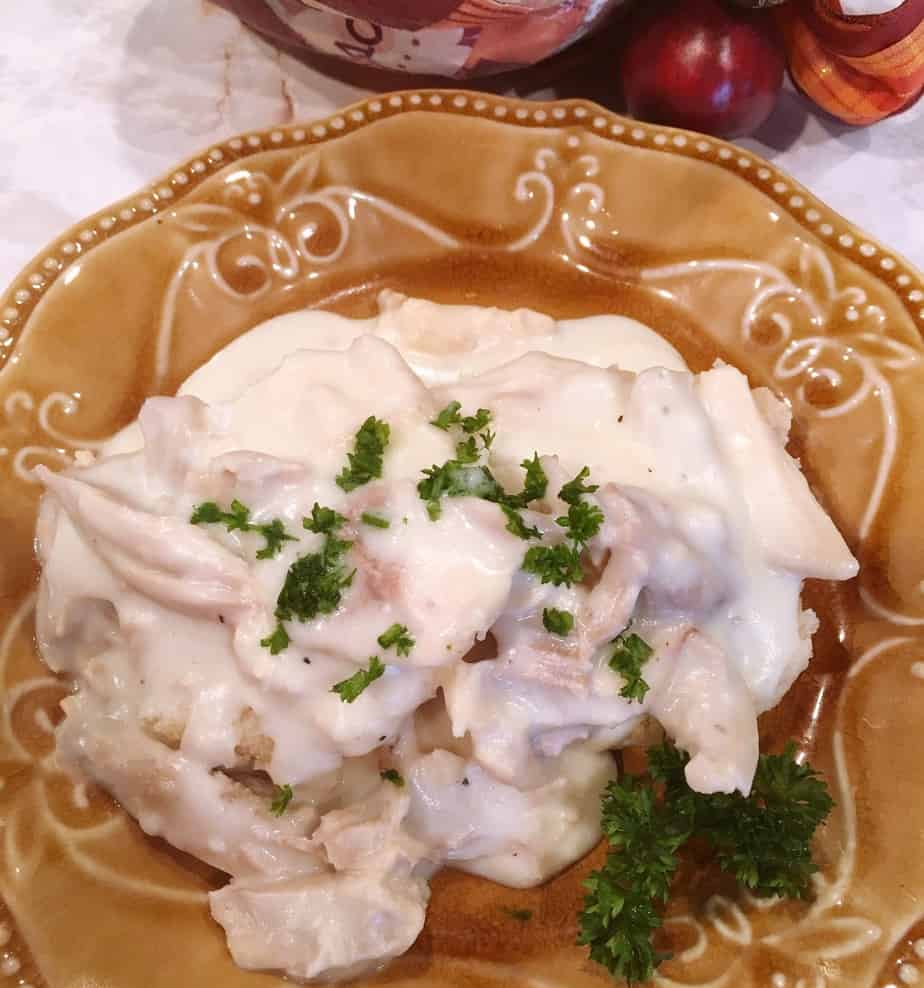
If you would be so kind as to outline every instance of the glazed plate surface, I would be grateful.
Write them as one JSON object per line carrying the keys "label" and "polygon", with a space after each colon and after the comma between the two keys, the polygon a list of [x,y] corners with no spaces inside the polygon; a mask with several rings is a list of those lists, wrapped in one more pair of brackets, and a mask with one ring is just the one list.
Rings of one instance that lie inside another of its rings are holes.
{"label": "glazed plate surface", "polygon": [[[792,737],[827,777],[838,805],[817,846],[823,870],[812,904],[753,901],[689,861],[664,930],[674,958],[659,969],[657,983],[705,988],[875,988],[924,978],[924,762],[919,734],[924,702],[924,536],[919,507],[924,497],[924,279],[901,258],[859,232],[769,164],[720,141],[624,120],[585,103],[535,104],[464,93],[426,91],[374,98],[319,124],[246,134],[207,149],[138,195],[89,218],[43,251],[0,299],[0,906],[0,986],[144,988],[258,988],[278,981],[234,968],[204,896],[222,877],[147,837],[100,791],[70,782],[54,765],[52,732],[64,688],[36,658],[33,634],[36,577],[31,539],[39,490],[29,472],[39,462],[59,468],[133,419],[146,395],[168,393],[221,346],[270,316],[309,305],[365,317],[384,286],[439,301],[535,308],[563,318],[610,311],[636,317],[675,343],[695,370],[723,358],[792,401],[796,423],[793,450],[861,562],[861,576],[847,586],[808,585],[806,598],[822,619],[812,663],[777,710],[762,720],[762,743],[769,749]],[[600,849],[543,889],[517,893],[449,870],[436,879],[427,927],[410,953],[368,984],[410,988],[581,988],[611,983],[574,944],[582,878],[600,857]],[[503,906],[533,910],[528,924],[512,919]]]}

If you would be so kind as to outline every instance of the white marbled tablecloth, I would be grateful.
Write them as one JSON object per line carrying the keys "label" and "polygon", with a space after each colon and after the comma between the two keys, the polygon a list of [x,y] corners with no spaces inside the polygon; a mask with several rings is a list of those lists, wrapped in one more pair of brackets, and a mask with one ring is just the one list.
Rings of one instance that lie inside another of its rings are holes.
{"label": "white marbled tablecloth", "polygon": [[[246,30],[230,15],[202,0],[14,0],[3,4],[3,27],[0,33],[0,281],[4,286],[45,243],[83,216],[139,188],[199,148],[242,130],[315,117],[369,93],[371,86],[394,88],[395,82],[367,73],[359,77],[323,71],[279,52]],[[906,113],[866,129],[850,129],[812,110],[799,95],[786,89],[774,115],[755,137],[741,143],[773,160],[859,226],[924,268],[924,100]],[[545,72],[517,81],[512,91],[525,95],[598,95],[600,78],[594,84],[570,69],[556,78]],[[605,79],[608,68],[597,54],[593,68]]]}

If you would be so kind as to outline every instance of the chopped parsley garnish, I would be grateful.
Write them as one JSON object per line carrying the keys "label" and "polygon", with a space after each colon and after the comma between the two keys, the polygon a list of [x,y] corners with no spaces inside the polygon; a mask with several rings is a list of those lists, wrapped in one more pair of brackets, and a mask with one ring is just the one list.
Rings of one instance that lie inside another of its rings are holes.
{"label": "chopped parsley garnish", "polygon": [[619,695],[631,701],[642,702],[649,689],[649,685],[642,676],[642,668],[653,653],[651,646],[636,634],[624,631],[613,642],[614,649],[608,665],[624,679],[624,685]]}
{"label": "chopped parsley garnish", "polygon": [[542,616],[543,624],[546,630],[561,637],[565,637],[573,630],[574,624],[574,617],[570,612],[553,608],[544,608]]}
{"label": "chopped parsley garnish", "polygon": [[337,693],[343,702],[351,703],[355,701],[369,685],[384,674],[385,668],[378,656],[371,656],[367,668],[358,670],[355,674],[347,679],[337,683],[331,688],[331,692]]}
{"label": "chopped parsley garnish", "polygon": [[500,505],[507,519],[506,529],[523,540],[541,539],[542,534],[538,528],[527,526],[518,511],[545,495],[548,482],[537,452],[531,460],[524,460],[520,465],[526,472],[523,491],[516,494],[509,493],[497,482],[487,465],[477,465],[481,455],[477,440],[481,440],[483,452],[490,449],[496,434],[487,428],[493,417],[489,409],[479,408],[475,415],[463,416],[459,401],[451,401],[430,423],[446,432],[457,425],[467,437],[457,442],[455,458],[447,461],[441,466],[435,465],[424,471],[424,478],[418,485],[418,493],[427,503],[428,516],[434,521],[440,518],[442,511],[440,502],[442,497],[474,496]]}
{"label": "chopped parsley garnish", "polygon": [[565,529],[569,538],[573,541],[579,543],[586,543],[597,534],[604,520],[604,516],[600,508],[586,501],[579,501],[569,506],[567,515],[558,517],[555,522]]}
{"label": "chopped parsley garnish", "polygon": [[511,918],[521,923],[525,923],[531,920],[533,915],[532,910],[521,908],[517,908],[502,906],[501,911]]}
{"label": "chopped parsley garnish", "polygon": [[472,496],[499,503],[507,496],[486,465],[478,465],[481,454],[477,443],[480,438],[484,450],[489,449],[496,435],[487,428],[492,416],[490,410],[479,408],[475,415],[465,416],[461,415],[461,403],[452,400],[430,423],[447,432],[454,426],[460,428],[466,437],[457,442],[454,458],[423,471],[425,478],[418,483],[418,493],[427,503],[428,516],[435,522],[441,515],[440,499],[444,496],[454,497]]}
{"label": "chopped parsley garnish", "polygon": [[[598,489],[597,485],[586,485],[582,482],[589,476],[589,469],[585,466],[575,478],[560,489],[559,497],[569,504],[568,514],[556,519],[556,523],[566,530],[568,541],[551,546],[535,546],[527,550],[522,565],[523,570],[539,577],[541,582],[570,586],[583,580],[584,575],[581,563],[581,554],[586,543],[598,533],[604,519],[602,511],[596,506],[582,500],[582,494],[592,493]],[[526,461],[522,464],[527,471],[527,481],[524,491],[525,495],[530,486],[530,471],[533,471],[534,490],[538,490],[540,483],[538,472],[543,470],[537,456],[531,461]],[[547,485],[544,472],[541,474],[542,497]]]}
{"label": "chopped parsley garnish", "polygon": [[536,455],[533,460],[523,461],[522,465],[527,471],[527,480],[523,491],[515,495],[508,494],[486,465],[475,465],[479,455],[474,446],[474,437],[457,444],[456,458],[424,470],[424,479],[419,482],[417,487],[420,497],[427,502],[428,512],[432,520],[437,520],[441,514],[440,501],[442,497],[477,497],[500,505],[508,518],[508,530],[524,539],[541,537],[541,531],[526,526],[516,510],[525,506],[531,501],[543,496],[548,482]]}
{"label": "chopped parsley garnish", "polygon": [[349,492],[367,483],[371,480],[382,476],[383,456],[389,442],[390,428],[388,424],[370,415],[357,432],[354,441],[354,451],[348,454],[348,464],[336,478],[336,482],[344,491]]}
{"label": "chopped parsley garnish", "polygon": [[579,503],[582,495],[597,492],[599,485],[586,485],[582,482],[589,477],[589,469],[586,465],[573,480],[565,484],[559,492],[559,498],[566,503],[573,505]]}
{"label": "chopped parsley garnish", "polygon": [[270,812],[277,817],[281,817],[285,812],[293,798],[294,794],[292,787],[288,784],[275,786],[270,807]]}
{"label": "chopped parsley garnish", "polygon": [[456,446],[456,461],[465,465],[476,463],[480,456],[477,446],[475,436],[469,436],[466,440],[460,441]]}
{"label": "chopped parsley garnish", "polygon": [[382,780],[389,782],[400,788],[405,786],[405,781],[401,774],[395,769],[392,768],[380,771],[380,776]]}
{"label": "chopped parsley garnish", "polygon": [[343,590],[351,585],[355,570],[348,571],[342,558],[353,543],[337,538],[334,532],[346,520],[335,511],[315,503],[312,510],[312,516],[303,520],[304,528],[325,536],[321,550],[297,558],[290,566],[276,602],[275,615],[279,623],[275,632],[260,643],[275,654],[288,644],[288,636],[281,622],[295,619],[303,622],[313,619],[319,615],[332,613],[340,604]]}
{"label": "chopped parsley garnish", "polygon": [[[461,403],[454,400],[449,402],[445,408],[440,411],[435,419],[431,420],[431,424],[447,432],[452,426],[459,426],[468,435],[473,435],[485,429],[492,419],[492,413],[487,409],[479,408],[475,415],[463,416],[461,412]],[[490,440],[485,445],[490,446]]]}
{"label": "chopped parsley garnish", "polygon": [[408,634],[408,628],[402,624],[394,623],[384,632],[378,636],[377,641],[382,648],[387,649],[394,646],[399,656],[408,656],[415,643],[415,639]]}
{"label": "chopped parsley garnish", "polygon": [[630,775],[608,784],[602,803],[602,827],[611,849],[604,865],[585,880],[587,893],[579,920],[579,943],[589,946],[591,959],[604,966],[616,978],[624,978],[631,984],[646,981],[665,957],[654,949],[651,936],[662,924],[661,914],[678,864],[678,851],[690,838],[698,838],[713,850],[719,867],[758,896],[808,897],[811,877],[817,870],[811,855],[811,838],[834,806],[825,783],[810,766],[798,763],[792,743],[779,755],[761,755],[750,794],[700,794],[688,788],[683,772],[689,757],[671,744],[649,749],[649,779]]}
{"label": "chopped parsley garnish", "polygon": [[281,549],[283,541],[295,541],[294,537],[287,534],[280,519],[274,519],[271,523],[252,526],[265,539],[266,545],[256,553],[256,558],[261,560],[275,557]]}
{"label": "chopped parsley garnish", "polygon": [[268,648],[272,655],[278,654],[287,648],[290,643],[290,638],[284,626],[281,621],[277,621],[276,627],[270,636],[261,639],[260,643],[262,647]]}
{"label": "chopped parsley garnish", "polygon": [[450,401],[448,405],[440,411],[435,419],[431,420],[431,424],[444,431],[448,431],[450,427],[461,423],[461,403],[457,401]]}
{"label": "chopped parsley garnish", "polygon": [[522,568],[525,572],[538,576],[542,584],[551,583],[556,586],[570,586],[583,580],[583,570],[580,558],[580,548],[564,543],[551,546],[535,546],[528,549],[524,557]]}
{"label": "chopped parsley garnish", "polygon": [[539,458],[538,453],[534,452],[533,458],[522,461],[520,465],[526,474],[523,489],[519,494],[507,496],[506,503],[514,508],[525,507],[532,501],[541,499],[546,495],[548,480]]}
{"label": "chopped parsley garnish", "polygon": [[452,497],[471,496],[494,502],[500,501],[504,494],[503,489],[494,477],[488,467],[479,465],[468,465],[454,458],[439,466],[435,465],[423,471],[425,477],[417,485],[418,494],[426,503],[431,520],[437,520],[441,514],[440,500],[444,496]]}
{"label": "chopped parsley garnish", "polygon": [[275,616],[283,621],[295,618],[302,622],[314,619],[318,615],[332,613],[338,607],[342,597],[342,590],[351,585],[355,570],[348,572],[341,557],[353,543],[329,537],[320,551],[300,557],[291,565],[277,599]]}
{"label": "chopped parsley garnish", "polygon": [[321,506],[316,501],[312,508],[311,518],[303,518],[303,528],[318,534],[331,534],[345,523],[346,519],[333,509]]}
{"label": "chopped parsley garnish", "polygon": [[205,524],[216,523],[226,525],[228,531],[241,530],[247,530],[250,510],[236,499],[231,502],[231,510],[227,512],[223,511],[216,502],[205,502],[197,505],[192,514],[190,520],[191,524]]}
{"label": "chopped parsley garnish", "polygon": [[223,511],[216,502],[204,502],[196,506],[190,518],[190,524],[224,524],[228,531],[256,532],[264,538],[265,546],[256,552],[256,558],[263,560],[275,557],[281,549],[283,542],[295,540],[294,536],[287,534],[281,519],[275,519],[269,523],[251,523],[250,518],[251,510],[236,499],[231,501],[230,511]]}
{"label": "chopped parsley garnish", "polygon": [[516,510],[506,504],[500,504],[501,508],[507,518],[506,530],[520,538],[526,540],[542,538],[542,533],[536,526],[527,526],[520,513]]}
{"label": "chopped parsley garnish", "polygon": [[479,408],[474,416],[466,416],[461,419],[461,427],[466,434],[471,435],[480,432],[486,428],[492,419],[492,413],[488,410],[483,408]]}
{"label": "chopped parsley garnish", "polygon": [[362,522],[369,526],[387,530],[390,526],[390,522],[385,518],[373,513],[367,512],[363,512],[360,517]]}

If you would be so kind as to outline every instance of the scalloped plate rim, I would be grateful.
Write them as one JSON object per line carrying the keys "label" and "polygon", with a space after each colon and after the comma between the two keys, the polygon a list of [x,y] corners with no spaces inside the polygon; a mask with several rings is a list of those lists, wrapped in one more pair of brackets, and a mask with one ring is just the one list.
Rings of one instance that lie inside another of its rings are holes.
{"label": "scalloped plate rim", "polygon": [[[908,298],[914,292],[924,292],[924,273],[903,255],[870,236],[773,163],[726,140],[693,131],[631,119],[582,98],[536,101],[452,88],[405,89],[368,96],[319,119],[243,131],[217,141],[185,159],[137,191],[98,210],[66,229],[32,257],[0,294],[0,327],[13,339],[7,353],[0,357],[0,375],[16,354],[22,334],[46,293],[72,264],[99,245],[173,207],[203,181],[228,166],[257,154],[298,146],[317,147],[394,116],[411,113],[439,113],[529,129],[576,128],[625,147],[689,157],[738,176],[785,211],[790,218],[829,250],[862,267],[894,295],[924,339],[924,294],[918,302]],[[831,226],[829,235],[818,233],[787,200],[801,199],[800,211],[817,213],[816,227]],[[716,158],[689,153],[704,142],[719,152]],[[839,242],[844,235],[852,239],[848,246]],[[761,181],[754,177],[765,171],[770,174]],[[484,108],[472,111],[472,105],[482,103]],[[779,182],[787,187],[773,194]],[[6,318],[6,313],[16,311],[15,319]],[[882,258],[893,262],[883,269]],[[908,280],[899,286],[897,279],[903,276]],[[642,138],[629,139],[640,131]],[[861,247],[873,248],[865,255]],[[746,168],[737,163],[747,159]]]}

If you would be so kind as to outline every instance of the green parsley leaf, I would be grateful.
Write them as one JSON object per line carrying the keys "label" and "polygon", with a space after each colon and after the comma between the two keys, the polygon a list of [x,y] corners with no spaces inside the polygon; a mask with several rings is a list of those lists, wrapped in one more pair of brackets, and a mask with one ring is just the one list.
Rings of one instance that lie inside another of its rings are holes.
{"label": "green parsley leaf", "polygon": [[287,648],[290,643],[290,638],[284,626],[281,622],[277,622],[276,627],[270,636],[260,640],[260,645],[268,649],[272,655],[278,654]]}
{"label": "green parsley leaf", "polygon": [[[453,426],[460,426],[464,433],[471,436],[485,429],[492,419],[492,414],[488,409],[478,408],[475,415],[461,416],[461,403],[452,400],[431,422],[431,424],[447,432]],[[490,438],[485,441],[486,448],[493,440],[493,434],[490,434]]]}
{"label": "green parsley leaf", "polygon": [[459,442],[456,447],[456,460],[461,464],[469,464],[476,463],[479,457],[475,436],[471,436],[467,439]]}
{"label": "green parsley leaf", "polygon": [[527,526],[519,512],[506,504],[501,503],[500,507],[507,518],[506,530],[520,538],[526,540],[542,538],[542,532],[536,527]]}
{"label": "green parsley leaf", "polygon": [[318,534],[330,534],[343,525],[346,519],[332,508],[324,507],[315,502],[312,508],[311,518],[303,518],[303,528]]}
{"label": "green parsley leaf", "polygon": [[649,685],[642,676],[642,668],[653,653],[653,649],[639,635],[623,631],[613,642],[614,648],[609,664],[611,669],[621,675],[625,683],[619,694],[626,699],[642,702],[649,689]]}
{"label": "green parsley leaf", "polygon": [[553,608],[544,608],[542,618],[545,630],[565,638],[572,630],[574,625],[574,617],[570,612]]}
{"label": "green parsley leaf", "polygon": [[636,777],[628,776],[608,785],[602,803],[602,827],[612,847],[603,867],[584,881],[587,893],[579,920],[578,943],[590,946],[590,958],[603,966],[616,978],[624,978],[631,984],[647,980],[665,957],[654,950],[651,936],[662,925],[660,910],[669,895],[670,885],[678,865],[677,852],[689,835],[688,827],[676,825],[669,807],[657,803],[654,790]]}
{"label": "green parsley leaf", "polygon": [[833,802],[825,784],[812,767],[797,761],[795,744],[790,743],[781,755],[761,755],[750,794],[746,798],[739,793],[694,796],[695,821],[697,832],[702,834],[714,850],[719,866],[758,896],[776,896],[807,899],[811,888],[811,879],[817,868],[812,859],[810,841],[816,829],[833,808]]}
{"label": "green parsley leaf", "polygon": [[522,569],[527,572],[538,576],[543,584],[550,583],[556,586],[564,585],[569,586],[582,581],[583,575],[579,548],[564,543],[553,546],[535,546],[528,549],[523,560]]}
{"label": "green parsley leaf", "polygon": [[485,449],[490,449],[496,437],[496,432],[489,429],[486,429],[479,434]]}
{"label": "green parsley leaf", "polygon": [[573,505],[578,503],[582,495],[595,492],[600,485],[586,485],[582,482],[589,477],[589,469],[586,465],[573,480],[563,485],[559,492],[559,498],[566,503]]}
{"label": "green parsley leaf", "polygon": [[285,541],[295,541],[294,537],[286,533],[283,523],[280,519],[275,519],[271,522],[255,524],[250,522],[250,509],[236,499],[231,502],[231,511],[225,512],[214,502],[204,502],[195,508],[190,519],[190,524],[224,524],[228,531],[256,532],[265,538],[265,546],[256,553],[256,558],[262,560],[272,558],[277,555]]}
{"label": "green parsley leaf", "polygon": [[357,432],[354,441],[354,451],[348,454],[348,464],[336,478],[336,483],[345,491],[349,492],[367,483],[371,480],[382,476],[383,456],[389,442],[390,428],[388,424],[370,415]]}
{"label": "green parsley leaf", "polygon": [[[449,460],[441,466],[435,465],[423,471],[425,477],[417,485],[418,495],[428,503],[428,512],[434,521],[440,514],[438,502],[444,496],[453,497],[472,496],[495,502],[500,500],[505,493],[487,466],[466,465],[457,460]],[[431,510],[430,504],[436,504]]]}
{"label": "green parsley leaf", "polygon": [[445,431],[449,430],[451,426],[461,424],[461,419],[460,411],[461,409],[461,403],[457,401],[452,401],[429,423]]}
{"label": "green parsley leaf", "polygon": [[292,786],[288,784],[275,786],[270,808],[270,812],[277,817],[281,817],[285,812],[294,795]]}
{"label": "green parsley leaf", "polygon": [[533,911],[528,909],[502,906],[501,911],[513,919],[519,922],[524,923],[528,922],[532,919]]}
{"label": "green parsley leaf", "polygon": [[296,541],[294,537],[285,532],[282,521],[275,518],[271,523],[251,526],[252,530],[256,531],[265,539],[266,545],[256,553],[256,558],[262,560],[275,557],[281,549],[284,541]]}
{"label": "green parsley leaf", "polygon": [[405,786],[405,780],[397,770],[393,768],[390,768],[385,770],[380,771],[380,776],[382,780],[390,782],[400,788]]}
{"label": "green parsley leaf", "polygon": [[526,471],[523,490],[518,494],[507,496],[505,500],[510,507],[519,508],[525,507],[534,500],[538,500],[544,497],[547,491],[548,481],[547,476],[540,462],[538,453],[534,452],[533,458],[521,462],[520,467]]}
{"label": "green parsley leaf", "polygon": [[[585,466],[574,480],[564,485],[558,495],[569,504],[568,514],[557,519],[557,524],[565,528],[570,542],[552,546],[540,546],[529,548],[521,565],[524,571],[540,576],[541,582],[568,586],[582,581],[584,573],[579,559],[585,543],[597,533],[604,519],[602,512],[597,506],[581,501],[581,494],[597,490],[596,485],[586,485],[582,482],[589,476],[589,469]],[[527,474],[523,493],[507,499],[508,504],[522,504],[546,495],[547,479],[537,453],[532,459],[521,463]]]}
{"label": "green parsley leaf", "polygon": [[598,533],[604,520],[604,516],[600,508],[586,501],[579,501],[569,506],[567,515],[558,517],[555,522],[566,530],[569,538],[577,543],[585,544]]}
{"label": "green parsley leaf", "polygon": [[378,643],[384,650],[394,646],[399,656],[408,656],[415,643],[415,639],[408,634],[408,628],[402,624],[394,623],[376,639]]}
{"label": "green parsley leaf", "polygon": [[[351,585],[355,570],[348,572],[341,558],[353,543],[338,539],[328,534],[321,550],[298,558],[290,567],[277,599],[275,615],[281,622],[295,618],[303,622],[313,619],[319,615],[332,613],[339,606],[343,589]],[[309,527],[307,518],[304,523]]]}
{"label": "green parsley leaf", "polygon": [[461,425],[463,430],[468,436],[481,431],[491,422],[492,414],[489,410],[483,408],[479,408],[474,416],[465,416],[461,421]]}
{"label": "green parsley leaf", "polygon": [[361,515],[361,520],[364,524],[381,529],[387,529],[390,527],[390,523],[387,519],[373,513],[367,512],[363,512]]}
{"label": "green parsley leaf", "polygon": [[369,685],[384,674],[385,668],[378,656],[372,656],[369,660],[368,668],[359,670],[352,676],[347,679],[337,683],[331,688],[331,692],[337,693],[343,702],[351,703],[355,701]]}
{"label": "green parsley leaf", "polygon": [[231,511],[226,514],[225,523],[229,532],[236,530],[246,531],[250,530],[250,525],[249,521],[250,513],[250,509],[245,506],[238,500],[234,499],[231,503]]}
{"label": "green parsley leaf", "polygon": [[540,461],[538,453],[534,452],[534,458],[522,461],[520,465],[526,473],[524,488],[520,496],[527,504],[532,501],[542,499],[547,492],[548,480]]}
{"label": "green parsley leaf", "polygon": [[205,502],[196,506],[190,518],[190,523],[194,525],[201,524],[220,523],[224,521],[225,515],[216,502]]}
{"label": "green parsley leaf", "polygon": [[602,804],[602,828],[612,847],[603,868],[592,873],[584,884],[588,891],[580,918],[579,942],[589,946],[591,958],[606,967],[613,976],[633,983],[647,980],[664,957],[654,950],[651,937],[661,924],[660,911],[668,897],[677,862],[677,852],[688,839],[696,836],[713,848],[719,866],[757,894],[805,898],[816,868],[811,855],[811,838],[834,806],[825,784],[812,767],[797,761],[795,745],[789,744],[781,755],[760,755],[751,794],[702,794],[690,790],[683,775],[688,756],[668,742],[648,751],[650,783],[632,775],[608,784]]}

